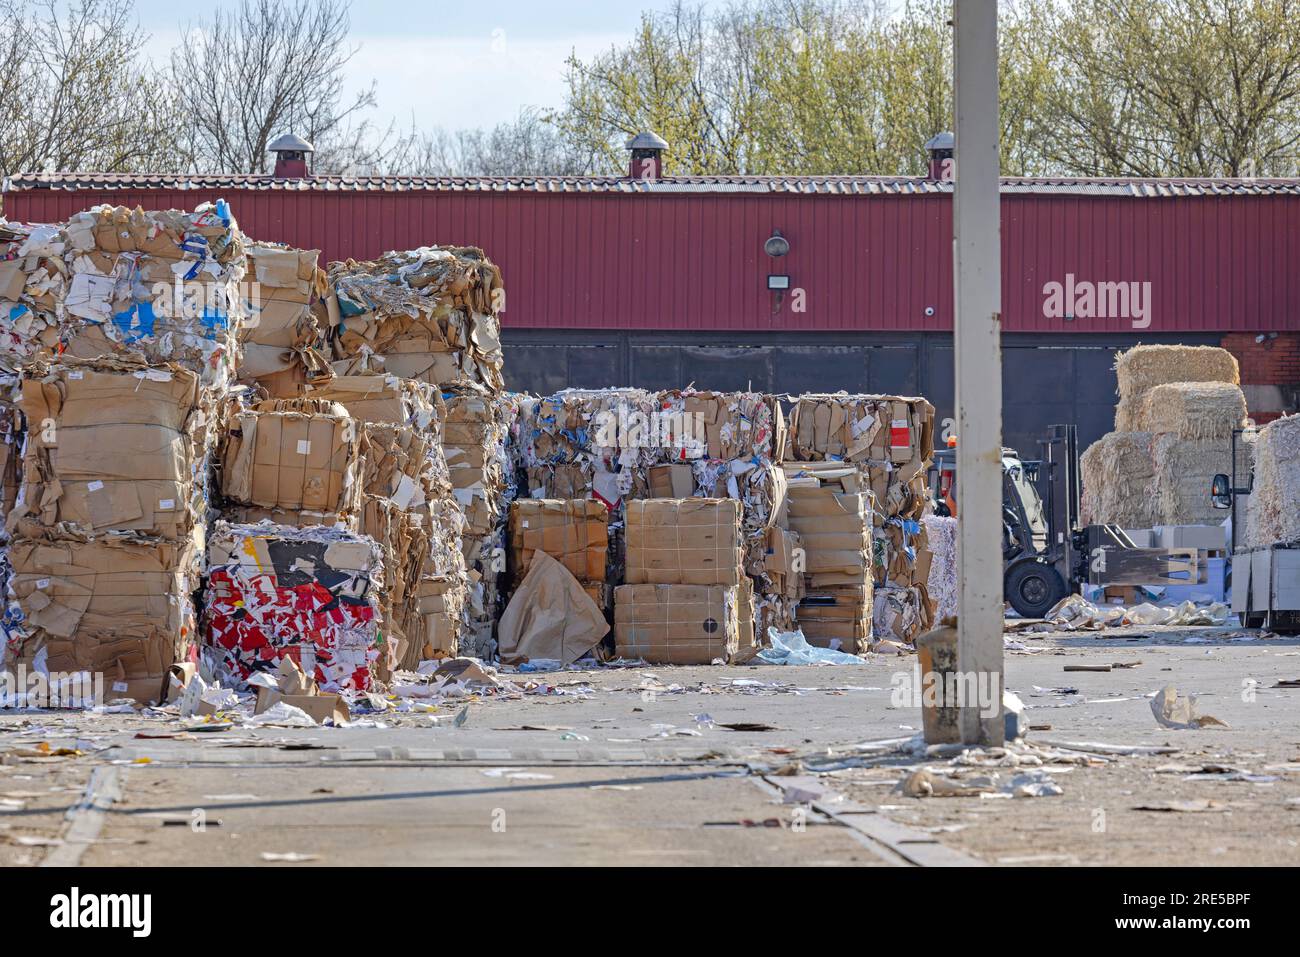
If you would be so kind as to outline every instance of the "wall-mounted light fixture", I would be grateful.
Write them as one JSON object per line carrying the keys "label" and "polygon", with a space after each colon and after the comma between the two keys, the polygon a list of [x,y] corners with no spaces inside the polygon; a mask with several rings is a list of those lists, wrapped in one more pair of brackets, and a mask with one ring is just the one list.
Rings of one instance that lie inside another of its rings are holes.
{"label": "wall-mounted light fixture", "polygon": [[[780,311],[785,292],[791,288],[790,276],[783,273],[770,272],[767,276],[767,289],[773,293],[772,316],[777,315]],[[790,252],[790,242],[784,238],[779,230],[774,229],[771,236],[764,242],[763,247],[764,253],[773,260],[779,260]]]}

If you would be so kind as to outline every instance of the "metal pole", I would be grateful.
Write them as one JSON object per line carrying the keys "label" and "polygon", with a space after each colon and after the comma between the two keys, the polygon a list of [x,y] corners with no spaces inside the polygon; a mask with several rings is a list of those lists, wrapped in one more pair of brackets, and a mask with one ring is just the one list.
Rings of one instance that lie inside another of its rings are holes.
{"label": "metal pole", "polygon": [[959,714],[963,743],[1001,746],[1004,736],[1002,713],[1003,664],[1002,479],[1001,456],[1002,396],[1000,344],[1000,232],[997,0],[954,0],[954,95],[956,119],[954,213],[955,297],[954,345],[958,430],[959,593],[957,666],[964,687],[978,689],[977,701],[964,700]]}

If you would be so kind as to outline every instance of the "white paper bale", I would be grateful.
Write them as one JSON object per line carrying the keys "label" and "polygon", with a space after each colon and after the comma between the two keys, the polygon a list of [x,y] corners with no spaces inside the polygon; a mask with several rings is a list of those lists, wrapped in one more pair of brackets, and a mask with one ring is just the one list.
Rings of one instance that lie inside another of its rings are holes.
{"label": "white paper bale", "polygon": [[1300,541],[1300,414],[1277,419],[1260,430],[1255,444],[1254,486],[1248,501],[1246,544],[1253,547]]}

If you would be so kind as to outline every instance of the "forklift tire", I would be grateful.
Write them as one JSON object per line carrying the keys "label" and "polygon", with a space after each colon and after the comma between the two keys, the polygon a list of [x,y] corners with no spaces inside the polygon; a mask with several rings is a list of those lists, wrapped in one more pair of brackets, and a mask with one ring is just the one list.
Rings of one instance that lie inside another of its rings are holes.
{"label": "forklift tire", "polygon": [[1067,586],[1057,570],[1050,565],[1036,561],[1024,561],[1013,566],[1007,571],[1004,581],[1004,597],[1021,617],[1036,619],[1041,618],[1068,594]]}

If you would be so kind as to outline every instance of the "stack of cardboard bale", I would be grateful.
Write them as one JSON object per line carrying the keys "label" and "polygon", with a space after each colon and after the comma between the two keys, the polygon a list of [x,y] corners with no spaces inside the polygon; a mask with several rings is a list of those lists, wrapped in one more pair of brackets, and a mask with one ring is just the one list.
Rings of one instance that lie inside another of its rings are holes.
{"label": "stack of cardboard bale", "polygon": [[602,611],[609,610],[610,597],[606,582],[606,556],[608,545],[608,511],[602,503],[588,499],[520,499],[510,505],[509,533],[510,555],[509,570],[510,590],[512,594],[526,576],[533,554],[538,550],[548,554],[568,570]]}
{"label": "stack of cardboard bale", "polygon": [[615,588],[615,650],[618,657],[670,664],[707,664],[719,659],[728,663],[746,661],[755,653],[752,584],[743,571],[744,549],[741,528],[741,502],[730,499],[640,499],[627,503],[626,583]]}
{"label": "stack of cardboard bale", "polygon": [[798,533],[804,552],[805,593],[796,610],[796,623],[811,644],[856,654],[869,651],[873,635],[873,577],[872,538],[874,509],[871,491],[862,489],[863,477],[856,465],[843,462],[786,463],[785,468],[789,485],[787,509],[789,525]]}
{"label": "stack of cardboard bale", "polygon": [[1083,485],[1082,511],[1085,522],[1113,523],[1128,528],[1146,528],[1158,525],[1216,523],[1221,520],[1210,502],[1209,487],[1214,473],[1231,471],[1231,433],[1243,425],[1247,412],[1236,360],[1227,350],[1209,346],[1141,345],[1117,355],[1116,366],[1120,399],[1116,412],[1116,429],[1089,447],[1081,458]]}
{"label": "stack of cardboard bale", "polygon": [[493,653],[493,628],[499,607],[497,579],[505,569],[504,527],[511,490],[511,471],[506,465],[505,439],[514,413],[514,402],[504,393],[498,313],[505,307],[500,271],[478,249],[467,247],[422,247],[416,250],[389,253],[377,261],[332,263],[324,309],[335,373],[342,376],[386,375],[430,385],[442,390],[447,414],[442,442],[455,496],[465,514],[460,541],[469,578],[464,603],[465,627],[459,639],[463,652],[486,657]]}
{"label": "stack of cardboard bale", "polygon": [[481,657],[490,657],[493,651],[493,627],[503,605],[499,579],[506,570],[506,521],[510,502],[515,494],[514,467],[506,444],[518,413],[517,395],[492,391],[474,383],[447,384],[442,390],[447,409],[444,443],[453,492],[465,516],[463,547],[469,578],[467,614],[468,650]]}
{"label": "stack of cardboard bale", "polygon": [[[786,476],[779,463],[784,459],[787,435],[780,403],[773,395],[751,392],[720,393],[690,389],[661,392],[658,397],[660,414],[682,438],[662,444],[663,457],[673,456],[676,460],[650,469],[650,495],[661,498],[666,483],[670,494],[676,497],[683,483],[679,477],[684,457],[693,475],[694,491],[707,497],[730,498],[742,503],[742,522],[745,544],[745,569],[754,578],[756,628],[761,640],[770,625],[785,630],[792,626],[803,577],[790,574],[790,563],[798,547],[797,534],[785,529]],[[668,483],[663,482],[664,470],[668,470]]]}
{"label": "stack of cardboard bale", "polygon": [[[170,669],[190,666],[196,659],[196,626],[191,594],[198,587],[208,506],[207,476],[217,401],[234,371],[242,312],[238,286],[244,271],[243,241],[224,202],[186,212],[132,210],[103,206],[78,214],[63,226],[26,229],[20,266],[26,283],[1,336],[21,367],[21,409],[30,429],[23,450],[21,489],[7,517],[12,572],[6,618],[6,663],[48,674],[102,673],[109,698],[160,699]],[[57,338],[48,336],[50,319],[57,323]]]}
{"label": "stack of cardboard bale", "polygon": [[[415,667],[421,659],[455,654],[464,577],[458,535],[461,518],[452,498],[440,446],[438,394],[427,385],[393,377],[335,377],[302,398],[266,400],[249,404],[233,403],[227,415],[220,481],[224,514],[235,526],[265,521],[277,526],[276,537],[289,540],[291,529],[303,530],[307,542],[317,525],[355,533],[372,540],[381,558],[382,582],[375,590],[382,621],[374,667],[376,676],[384,680],[395,666]],[[216,625],[208,629],[216,643]]]}
{"label": "stack of cardboard bale", "polygon": [[277,244],[249,242],[245,247],[248,265],[244,286],[245,310],[249,317],[240,335],[242,350],[239,372],[241,380],[261,385],[271,397],[297,396],[308,382],[318,382],[332,375],[325,344],[325,324],[317,315],[324,312],[323,300],[328,290],[325,272],[318,267],[319,251],[297,249]]}
{"label": "stack of cardboard bale", "polygon": [[790,452],[786,461],[851,464],[862,476],[856,491],[872,494],[873,631],[875,639],[910,643],[933,622],[933,607],[927,584],[931,560],[921,519],[929,503],[926,476],[933,451],[933,406],[921,397],[832,394],[805,394],[795,401],[790,424]]}
{"label": "stack of cardboard bale", "polygon": [[625,513],[627,503],[648,498],[727,497],[741,504],[746,555],[743,566],[753,578],[755,614],[761,636],[770,624],[789,628],[802,579],[787,572],[798,542],[784,527],[785,479],[779,465],[785,446],[784,422],[779,402],[774,396],[751,392],[719,393],[691,389],[657,392],[626,388],[601,390],[567,390],[526,405],[521,436],[523,461],[531,496],[549,498],[594,498],[610,508],[609,582],[623,582]]}

